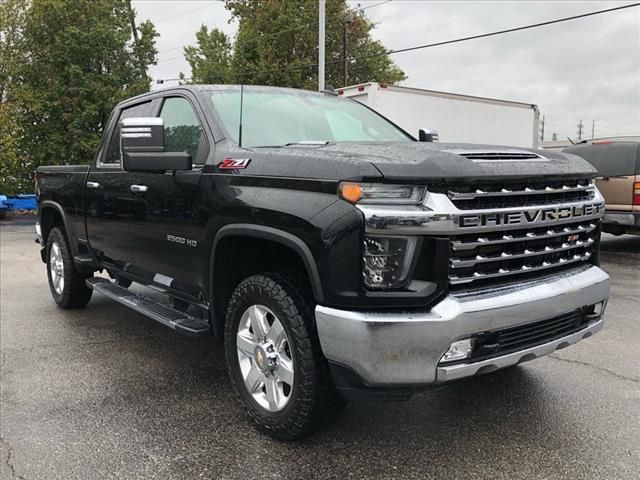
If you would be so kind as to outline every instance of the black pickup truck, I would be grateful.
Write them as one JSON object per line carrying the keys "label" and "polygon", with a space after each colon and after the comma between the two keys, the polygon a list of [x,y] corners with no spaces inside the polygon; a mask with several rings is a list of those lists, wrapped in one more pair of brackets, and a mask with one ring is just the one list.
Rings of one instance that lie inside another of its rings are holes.
{"label": "black pickup truck", "polygon": [[276,438],[293,439],[336,416],[345,400],[402,399],[423,388],[519,364],[577,342],[601,330],[610,281],[597,262],[604,200],[593,184],[594,169],[577,156],[517,148],[430,142],[430,135],[421,131],[421,142],[366,106],[333,94],[267,87],[189,86],[152,92],[118,104],[107,123],[101,145],[91,165],[38,168],[36,189],[39,201],[38,236],[53,298],[61,308],[85,307],[94,291],[108,296],[185,335],[223,338],[230,377],[244,407],[257,424]]}

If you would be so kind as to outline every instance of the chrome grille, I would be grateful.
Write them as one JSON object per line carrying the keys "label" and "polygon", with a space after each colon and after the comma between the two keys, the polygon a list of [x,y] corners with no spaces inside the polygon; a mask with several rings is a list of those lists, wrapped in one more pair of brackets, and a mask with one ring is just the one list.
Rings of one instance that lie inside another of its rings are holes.
{"label": "chrome grille", "polygon": [[457,208],[462,210],[477,209],[493,209],[526,206],[550,205],[573,202],[589,201],[595,197],[595,190],[593,182],[587,178],[577,180],[539,181],[532,181],[497,185],[493,184],[458,186],[447,191],[448,196]]}
{"label": "chrome grille", "polygon": [[591,259],[597,239],[597,221],[569,223],[553,227],[526,228],[507,232],[497,232],[460,235],[450,238],[451,251],[449,279],[452,285],[470,284],[479,281],[511,277],[516,275],[541,271],[585,262]]}

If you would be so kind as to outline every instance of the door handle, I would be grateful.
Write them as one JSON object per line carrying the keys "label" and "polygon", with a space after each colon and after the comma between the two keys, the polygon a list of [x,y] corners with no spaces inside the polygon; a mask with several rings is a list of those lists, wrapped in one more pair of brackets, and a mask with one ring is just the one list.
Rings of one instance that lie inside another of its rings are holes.
{"label": "door handle", "polygon": [[101,187],[100,183],[88,181],[86,184],[87,189],[97,189]]}
{"label": "door handle", "polygon": [[147,186],[143,185],[131,185],[130,187],[130,191],[133,193],[143,193],[147,192],[148,188]]}

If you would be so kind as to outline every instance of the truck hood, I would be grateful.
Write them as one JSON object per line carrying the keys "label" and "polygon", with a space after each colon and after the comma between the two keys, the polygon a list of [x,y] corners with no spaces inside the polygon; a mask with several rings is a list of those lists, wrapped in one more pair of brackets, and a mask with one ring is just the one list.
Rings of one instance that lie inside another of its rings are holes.
{"label": "truck hood", "polygon": [[370,162],[388,181],[397,181],[421,179],[436,179],[440,181],[466,181],[485,180],[497,177],[517,179],[545,176],[563,177],[594,176],[596,172],[592,166],[578,156],[548,151],[522,148],[489,145],[415,142],[367,142],[329,144],[314,151],[323,155],[336,155]]}

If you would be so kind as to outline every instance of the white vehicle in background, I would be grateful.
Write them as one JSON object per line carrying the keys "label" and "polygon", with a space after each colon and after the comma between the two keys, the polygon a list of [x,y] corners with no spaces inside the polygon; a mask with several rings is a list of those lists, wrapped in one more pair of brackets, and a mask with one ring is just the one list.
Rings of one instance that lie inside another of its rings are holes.
{"label": "white vehicle in background", "polygon": [[471,143],[504,145],[533,148],[538,148],[539,108],[533,104],[450,93],[400,86],[393,86],[373,82],[337,89],[338,94],[358,101],[372,108],[412,134],[417,136],[419,129],[426,127],[436,129],[440,141],[451,143]]}

